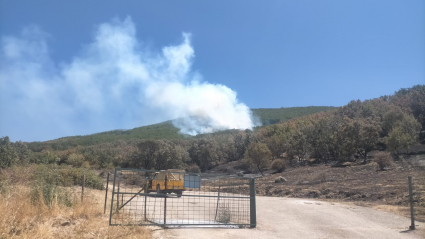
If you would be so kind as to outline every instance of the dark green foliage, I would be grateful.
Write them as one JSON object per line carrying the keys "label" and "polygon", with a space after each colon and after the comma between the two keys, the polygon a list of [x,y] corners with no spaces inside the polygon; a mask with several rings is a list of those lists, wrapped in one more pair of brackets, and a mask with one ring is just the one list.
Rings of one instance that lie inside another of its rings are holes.
{"label": "dark green foliage", "polygon": [[9,167],[18,162],[18,156],[14,148],[13,148],[9,139],[7,136],[5,137],[0,138],[0,168],[4,168]]}
{"label": "dark green foliage", "polygon": [[75,186],[82,186],[83,176],[84,174],[86,179],[85,186],[89,188],[100,189],[104,189],[103,182],[94,172],[87,169],[63,167],[60,167],[56,165],[39,165],[36,169],[32,178],[32,183],[30,187],[31,191],[30,192],[31,199],[34,204],[41,203],[45,204],[49,208],[56,204],[67,206],[72,206],[75,201],[72,197],[71,189],[68,187]]}
{"label": "dark green foliage", "polygon": [[34,181],[38,181],[44,183],[52,184],[58,186],[68,187],[75,186],[82,186],[83,174],[86,178],[85,186],[89,188],[97,189],[101,190],[104,189],[103,183],[101,179],[94,171],[87,169],[81,168],[63,167],[55,165],[38,165],[34,173],[33,178]]}
{"label": "dark green foliage", "polygon": [[59,162],[60,160],[60,159],[54,152],[46,151],[41,151],[43,152],[36,153],[31,157],[29,161],[30,163],[41,164],[55,164]]}
{"label": "dark green foliage", "polygon": [[411,115],[403,115],[402,119],[397,119],[394,123],[388,135],[385,139],[388,149],[396,153],[396,154],[400,154],[402,149],[408,151],[409,147],[417,142],[419,134],[419,130],[421,129],[421,124]]}
{"label": "dark green foliage", "polygon": [[382,131],[381,127],[379,122],[371,119],[370,118],[367,118],[363,119],[356,119],[358,125],[359,123],[359,131],[357,135],[357,138],[355,138],[355,147],[357,148],[357,152],[359,156],[363,158],[364,162],[364,164],[367,160],[368,153],[372,151],[375,147],[379,141],[379,136]]}
{"label": "dark green foliage", "polygon": [[272,154],[270,150],[268,148],[266,144],[262,143],[258,143],[254,142],[256,143],[251,143],[246,152],[244,158],[245,164],[249,165],[252,168],[258,169],[261,174],[263,174],[261,170],[267,167],[268,167],[270,163],[272,158]]}
{"label": "dark green foliage", "polygon": [[327,111],[331,111],[337,108],[336,107],[326,106],[311,106],[307,107],[302,107],[280,108],[266,108],[252,109],[253,115],[258,117],[263,125],[268,125],[280,123],[296,118],[302,117],[302,116],[314,114],[320,112]]}
{"label": "dark green foliage", "polygon": [[285,155],[291,159],[297,158],[301,164],[304,158],[313,158],[315,162],[337,161],[342,162],[354,160],[359,157],[366,163],[368,153],[378,147],[382,149],[387,148],[396,154],[408,152],[409,147],[417,142],[421,127],[418,122],[423,114],[421,107],[424,96],[424,86],[416,86],[411,89],[402,89],[393,96],[363,101],[353,101],[335,111],[320,113],[299,118],[280,124],[264,127],[256,132],[262,142],[267,144],[275,158]]}
{"label": "dark green foliage", "polygon": [[59,173],[61,177],[61,185],[66,186],[78,186],[82,185],[83,177],[85,174],[85,187],[101,190],[103,190],[104,186],[102,181],[100,177],[93,171],[88,169],[80,168],[67,168],[65,169],[60,169]]}
{"label": "dark green foliage", "polygon": [[171,121],[167,121],[162,123],[136,128],[129,130],[117,130],[105,132],[84,136],[78,136],[66,137],[41,143],[39,142],[30,143],[29,147],[36,151],[42,148],[50,147],[54,150],[64,150],[79,146],[88,146],[120,140],[133,140],[148,139],[152,140],[161,139],[181,139],[190,136],[183,135],[179,133],[179,129],[174,127]]}
{"label": "dark green foliage", "polygon": [[[44,142],[32,142],[27,144],[28,148],[33,152],[52,151],[61,151],[79,147],[93,146],[113,142],[119,141],[119,140],[128,142],[140,140],[154,140],[165,139],[170,140],[194,138],[192,136],[180,134],[178,128],[174,127],[172,121],[167,121],[162,123],[136,128],[129,130],[117,130],[82,136],[78,136],[66,137]],[[322,111],[331,110],[335,107],[294,107],[292,108],[268,109],[252,109],[254,115],[260,118],[264,125],[268,125],[272,122],[283,122],[298,117]],[[208,136],[227,137],[235,133],[240,132],[239,130],[227,130],[209,134],[196,136],[196,138],[201,138]],[[243,154],[241,148],[238,148],[238,154],[237,159],[240,159]]]}
{"label": "dark green foliage", "polygon": [[198,139],[193,141],[188,151],[190,157],[192,161],[192,163],[196,164],[200,167],[201,171],[204,171],[210,169],[214,166],[218,165],[221,160],[220,159],[224,156],[222,151],[219,150],[219,146],[215,140],[211,138],[204,138]]}
{"label": "dark green foliage", "polygon": [[408,110],[417,120],[422,126],[422,128],[425,128],[425,85],[416,85],[410,88],[403,88],[396,92],[395,95],[388,97],[389,101],[393,104],[399,106],[400,108]]}
{"label": "dark green foliage", "polygon": [[31,199],[34,204],[43,203],[49,208],[56,204],[67,206],[71,206],[76,202],[72,195],[70,187],[75,186],[81,186],[83,181],[83,175],[85,175],[85,187],[102,190],[104,188],[102,180],[92,171],[87,169],[77,168],[61,167],[54,165],[39,165],[36,169],[32,178],[32,183],[30,187],[30,195]]}
{"label": "dark green foliage", "polygon": [[189,161],[189,155],[187,151],[183,146],[179,145],[167,140],[147,140],[141,142],[137,145],[137,149],[131,156],[130,163],[130,167],[148,169],[148,170],[153,169],[159,170],[172,169],[170,168],[179,169],[184,167],[185,163]]}

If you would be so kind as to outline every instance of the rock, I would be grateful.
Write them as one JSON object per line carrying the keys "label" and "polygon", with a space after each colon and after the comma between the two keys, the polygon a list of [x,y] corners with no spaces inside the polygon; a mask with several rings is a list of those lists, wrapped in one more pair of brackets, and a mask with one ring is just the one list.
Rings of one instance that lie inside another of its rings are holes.
{"label": "rock", "polygon": [[64,222],[60,225],[63,226],[69,226],[71,223],[68,221]]}
{"label": "rock", "polygon": [[280,183],[287,182],[287,180],[283,177],[282,176],[278,177],[275,181],[275,183]]}

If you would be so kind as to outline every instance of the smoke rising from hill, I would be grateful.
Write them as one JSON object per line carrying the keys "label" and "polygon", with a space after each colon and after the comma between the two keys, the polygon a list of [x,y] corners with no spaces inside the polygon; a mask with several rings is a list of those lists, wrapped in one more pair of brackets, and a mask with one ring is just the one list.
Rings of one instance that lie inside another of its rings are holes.
{"label": "smoke rising from hill", "polygon": [[173,123],[184,133],[193,135],[227,129],[250,129],[255,125],[249,108],[237,99],[236,92],[223,85],[209,83],[203,80],[201,75],[191,70],[191,64],[194,58],[194,51],[191,45],[189,33],[183,33],[183,40],[180,45],[164,47],[161,52],[152,52],[136,39],[136,29],[130,17],[123,20],[116,19],[98,26],[93,42],[87,45],[68,63],[56,63],[51,60],[47,42],[50,36],[35,25],[24,29],[20,36],[2,36],[1,41],[0,66],[0,110],[2,114],[0,121],[0,134],[11,136],[12,140],[44,140],[69,135],[86,134],[119,128],[132,128],[169,119],[178,119]]}

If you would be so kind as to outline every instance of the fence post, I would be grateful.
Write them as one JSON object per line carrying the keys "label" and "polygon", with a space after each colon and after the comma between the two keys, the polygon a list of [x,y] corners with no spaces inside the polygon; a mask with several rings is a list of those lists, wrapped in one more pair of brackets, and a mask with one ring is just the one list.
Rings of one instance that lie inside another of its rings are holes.
{"label": "fence post", "polygon": [[117,196],[117,213],[119,209],[119,204],[120,206],[119,202],[120,198],[119,199],[120,191],[120,179],[118,175],[118,181]]}
{"label": "fence post", "polygon": [[83,175],[82,184],[82,191],[81,198],[81,202],[83,202],[84,195],[85,183],[85,174]]}
{"label": "fence post", "polygon": [[217,216],[219,207],[220,193],[220,181],[219,183],[218,194],[217,201],[216,212],[215,217],[215,221],[217,221]]}
{"label": "fence post", "polygon": [[411,219],[411,224],[409,228],[411,230],[415,230],[414,213],[413,198],[412,181],[412,177],[410,176],[408,176],[409,192],[410,205]]}
{"label": "fence post", "polygon": [[104,211],[104,215],[106,212],[107,197],[108,193],[109,179],[109,177],[110,173],[108,171],[107,178],[106,191],[105,196]]}
{"label": "fence post", "polygon": [[165,185],[164,200],[164,225],[166,225],[166,219],[167,203],[167,181],[168,179],[166,174],[165,178],[164,187]]}
{"label": "fence post", "polygon": [[256,226],[256,210],[255,193],[255,178],[250,178],[250,222],[251,228],[255,228]]}
{"label": "fence post", "polygon": [[114,179],[113,188],[112,195],[111,199],[112,197],[110,211],[109,225],[111,225],[112,221],[113,207],[113,202],[115,191],[115,186],[116,178],[117,170],[115,167],[114,175]]}
{"label": "fence post", "polygon": [[147,207],[147,198],[148,188],[147,190],[148,186],[148,178],[146,175],[146,182],[144,192],[145,196],[144,194],[144,221],[147,221],[147,211],[146,213]]}

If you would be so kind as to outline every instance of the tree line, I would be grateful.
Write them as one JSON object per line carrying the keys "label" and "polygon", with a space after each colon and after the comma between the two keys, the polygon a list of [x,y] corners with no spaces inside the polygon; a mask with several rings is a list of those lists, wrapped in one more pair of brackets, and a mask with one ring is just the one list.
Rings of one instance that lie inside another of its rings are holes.
{"label": "tree line", "polygon": [[410,146],[419,143],[424,143],[425,113],[425,85],[418,85],[411,88],[401,89],[393,95],[362,101],[352,101],[342,107],[330,111],[316,113],[276,124],[256,128],[252,131],[229,130],[187,139],[183,138],[167,139],[119,139],[109,142],[102,142],[91,145],[75,145],[56,148],[47,143],[37,143],[11,142],[7,136],[0,138],[0,167],[3,168],[18,164],[59,164],[70,165],[74,167],[95,168],[129,167],[161,170],[171,168],[179,168],[194,171],[206,171],[221,163],[235,161],[240,161],[245,165],[260,171],[272,164],[279,165],[291,164],[322,163],[341,163],[358,160],[366,163],[370,152],[374,150],[388,151],[395,155],[409,153]]}

